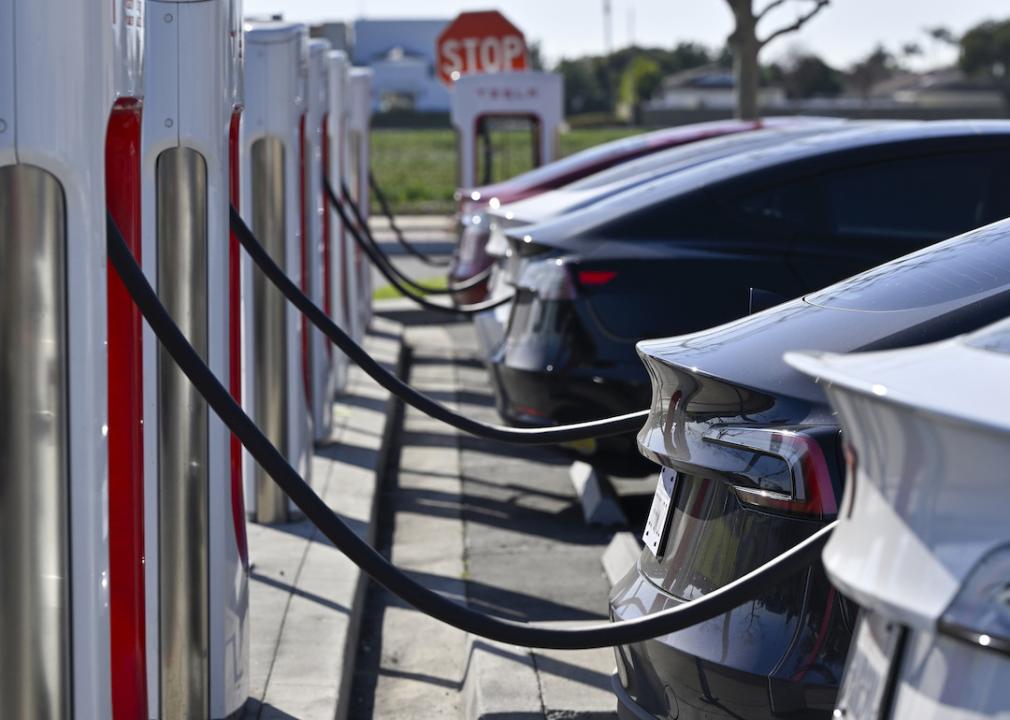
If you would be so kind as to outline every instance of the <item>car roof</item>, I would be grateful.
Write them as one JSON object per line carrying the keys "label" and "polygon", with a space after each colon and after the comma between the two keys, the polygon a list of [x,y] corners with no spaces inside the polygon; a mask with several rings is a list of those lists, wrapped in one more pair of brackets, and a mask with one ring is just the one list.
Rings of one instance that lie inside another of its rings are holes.
{"label": "car roof", "polygon": [[1010,121],[986,120],[958,121],[907,121],[860,125],[832,132],[816,134],[719,159],[664,176],[603,198],[581,210],[525,228],[523,232],[536,240],[537,236],[571,236],[588,232],[622,217],[633,214],[665,201],[700,190],[711,185],[801,161],[863,149],[923,143],[934,140],[991,136],[1003,136],[1010,139]]}
{"label": "car roof", "polygon": [[772,116],[759,120],[742,120],[732,119],[707,121],[663,128],[616,139],[587,148],[502,181],[459,191],[461,196],[470,197],[476,193],[476,200],[531,190],[595,165],[619,162],[624,158],[637,156],[642,153],[651,154],[650,149],[672,148],[712,138],[741,134],[764,128],[808,127],[820,124],[835,124],[843,121],[839,118],[816,116],[787,116]]}
{"label": "car roof", "polygon": [[[786,125],[774,125],[749,132],[715,136],[693,143],[680,145],[628,161],[593,174],[563,187],[561,189],[580,190],[605,186],[618,187],[622,180],[626,184],[641,182],[647,179],[650,174],[658,176],[671,167],[687,158],[694,158],[701,162],[708,157],[718,157],[729,151],[744,152],[751,146],[764,146],[777,139],[782,141],[827,131],[843,129],[854,125],[843,120],[831,122],[822,122]],[[876,124],[884,121],[868,121]]]}
{"label": "car roof", "polygon": [[749,132],[711,137],[697,142],[677,146],[625,162],[564,186],[504,205],[487,213],[493,218],[505,220],[506,227],[541,221],[594,204],[604,198],[673,173],[734,154],[744,155],[749,151],[818,133],[835,132],[848,126],[846,122],[823,122],[775,126]]}
{"label": "car roof", "polygon": [[754,121],[722,120],[690,124],[660,129],[616,139],[590,147],[532,169],[500,182],[471,188],[464,191],[467,196],[474,192],[487,197],[512,189],[534,187],[587,166],[611,159],[618,159],[652,147],[675,146],[686,144],[702,139],[749,131],[758,125]]}

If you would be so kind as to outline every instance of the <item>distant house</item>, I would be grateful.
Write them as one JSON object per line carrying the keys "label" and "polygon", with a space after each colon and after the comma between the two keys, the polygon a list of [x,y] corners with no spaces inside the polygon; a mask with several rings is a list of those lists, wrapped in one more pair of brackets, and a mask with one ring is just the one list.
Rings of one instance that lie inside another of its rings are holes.
{"label": "distant house", "polygon": [[351,26],[347,23],[343,22],[328,22],[321,24],[315,25],[310,28],[310,35],[314,38],[318,38],[326,40],[330,42],[332,49],[344,51],[350,55],[353,31]]}
{"label": "distant house", "polygon": [[437,77],[435,70],[437,39],[450,20],[357,20],[353,26],[353,48],[351,57],[355,65],[372,67],[373,71],[373,111],[380,112],[396,109],[407,109],[419,112],[449,112],[449,92]]}
{"label": "distant house", "polygon": [[[715,66],[704,66],[667,76],[663,81],[660,88],[646,106],[646,110],[732,110],[735,106],[735,82],[732,72]],[[781,88],[774,86],[759,87],[759,105],[766,108],[784,105],[786,99],[785,91]]]}
{"label": "distant house", "polygon": [[873,86],[870,91],[870,101],[891,101],[898,104],[927,108],[945,108],[1002,109],[1006,107],[1003,93],[991,83],[983,80],[968,78],[957,68],[946,68],[926,73],[899,73]]}

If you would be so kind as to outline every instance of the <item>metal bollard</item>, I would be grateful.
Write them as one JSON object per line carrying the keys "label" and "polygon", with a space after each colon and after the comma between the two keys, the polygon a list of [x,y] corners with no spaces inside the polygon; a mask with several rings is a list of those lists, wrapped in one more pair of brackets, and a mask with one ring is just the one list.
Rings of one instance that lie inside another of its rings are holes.
{"label": "metal bollard", "polygon": [[[329,65],[327,56],[331,46],[326,40],[314,39],[308,42],[308,57],[304,146],[305,197],[304,204],[306,238],[303,247],[305,251],[303,269],[307,274],[308,294],[317,305],[325,307],[328,297],[325,286],[327,277],[330,242],[323,183],[324,153],[328,144],[327,114],[329,109]],[[330,366],[332,355],[330,343],[319,330],[304,323],[303,327],[308,343],[309,397],[312,415],[315,441],[322,441],[329,437],[332,425],[332,405],[334,390]]]}
{"label": "metal bollard", "polygon": [[[255,234],[296,283],[302,284],[301,232],[302,218],[300,191],[301,125],[305,108],[304,81],[307,59],[307,33],[304,25],[287,23],[257,23],[246,27],[246,90],[245,131],[241,150],[249,182],[243,182],[242,205],[245,216]],[[304,477],[310,472],[312,432],[305,389],[301,318],[261,273],[253,271],[245,261],[243,296],[249,337],[245,340],[244,395],[252,417]],[[264,472],[247,457],[246,476],[247,512],[260,523],[287,522],[292,514],[292,506]]]}
{"label": "metal bollard", "polygon": [[81,0],[0,0],[0,267],[4,305],[0,318],[0,380],[2,393],[0,447],[0,563],[5,577],[0,589],[0,717],[22,718],[107,717],[110,712],[107,411],[104,143],[115,94],[118,6]]}
{"label": "metal bollard", "polygon": [[[349,63],[344,51],[331,51],[328,55],[329,106],[327,116],[327,144],[326,173],[332,187],[339,190],[347,173],[347,142],[349,106],[348,97],[348,79]],[[355,250],[354,245],[327,194],[324,198],[330,232],[331,247],[329,261],[328,312],[336,324],[343,328],[350,328],[351,318],[354,313],[349,285]],[[346,387],[349,364],[347,356],[334,347],[332,367],[332,383],[335,391],[340,392]]]}
{"label": "metal bollard", "polygon": [[[349,77],[349,99],[350,105],[348,187],[366,222],[370,216],[370,193],[368,177],[371,160],[370,126],[372,110],[372,99],[371,95],[373,72],[370,68],[353,68]],[[353,326],[356,340],[360,343],[371,320],[373,287],[371,266],[359,249],[355,246],[356,269],[354,287],[358,312]]]}
{"label": "metal bollard", "polygon": [[[219,481],[232,473],[230,434],[196,390],[147,329],[144,342],[145,462],[147,509],[147,638],[151,718],[229,717],[245,703],[248,670],[247,579],[234,518],[232,483]],[[143,265],[166,308],[200,355],[227,385],[232,374],[231,341],[229,217],[230,187],[230,127],[233,119],[239,46],[234,41],[241,12],[231,0],[147,1],[143,168]]]}

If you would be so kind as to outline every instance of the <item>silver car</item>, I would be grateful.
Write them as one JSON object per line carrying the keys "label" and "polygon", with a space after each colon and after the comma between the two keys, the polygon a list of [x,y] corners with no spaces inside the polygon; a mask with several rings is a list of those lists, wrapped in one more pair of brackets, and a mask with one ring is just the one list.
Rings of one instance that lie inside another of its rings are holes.
{"label": "silver car", "polygon": [[972,334],[920,348],[849,355],[787,354],[787,362],[824,382],[847,438],[849,475],[839,513],[839,525],[823,554],[830,581],[862,608],[835,712],[835,718],[892,718],[961,720],[1010,717],[1010,320]]}

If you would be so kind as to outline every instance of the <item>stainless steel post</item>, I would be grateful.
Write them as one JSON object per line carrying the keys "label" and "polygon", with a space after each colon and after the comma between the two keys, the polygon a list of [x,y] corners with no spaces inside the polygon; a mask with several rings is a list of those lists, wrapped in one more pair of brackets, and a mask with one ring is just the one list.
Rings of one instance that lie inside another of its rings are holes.
{"label": "stainless steel post", "polygon": [[[208,564],[209,526],[209,470],[208,409],[206,403],[164,350],[159,352],[159,509],[161,666],[161,719],[206,718],[209,714],[209,587]],[[205,159],[191,148],[179,147],[164,151],[157,159],[157,282],[160,299],[204,361],[208,357],[207,204],[207,169]]]}
{"label": "stainless steel post", "polygon": [[[255,410],[257,424],[283,455],[288,456],[287,391],[288,384],[287,349],[287,309],[285,297],[259,271],[253,275],[254,324]],[[251,151],[252,197],[252,229],[272,258],[283,268],[286,264],[285,256],[286,220],[285,149],[282,140],[266,136],[254,142]],[[264,524],[288,521],[288,499],[257,464],[255,471],[256,503],[256,521]]]}
{"label": "stainless steel post", "polygon": [[55,177],[35,166],[13,165],[0,168],[0,265],[5,275],[0,287],[0,450],[0,647],[0,717],[44,719],[71,718],[69,521],[68,394],[66,304],[66,208],[62,189]]}

